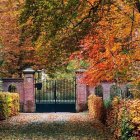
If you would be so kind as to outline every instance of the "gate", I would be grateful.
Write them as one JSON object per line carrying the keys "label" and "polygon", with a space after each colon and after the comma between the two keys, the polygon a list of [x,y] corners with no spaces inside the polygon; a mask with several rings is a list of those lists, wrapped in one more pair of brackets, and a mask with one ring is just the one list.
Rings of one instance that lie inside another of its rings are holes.
{"label": "gate", "polygon": [[76,86],[75,79],[70,79],[72,80],[66,79],[62,79],[60,80],[48,80],[40,82],[36,82],[35,87],[35,94],[36,108],[36,112],[75,112],[76,110]]}

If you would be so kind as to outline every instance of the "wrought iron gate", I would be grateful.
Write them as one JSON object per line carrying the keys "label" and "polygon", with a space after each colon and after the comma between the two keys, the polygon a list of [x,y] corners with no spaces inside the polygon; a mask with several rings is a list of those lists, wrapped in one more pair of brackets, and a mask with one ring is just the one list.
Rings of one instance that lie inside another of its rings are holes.
{"label": "wrought iron gate", "polygon": [[36,112],[75,112],[76,102],[76,86],[75,79],[70,79],[72,80],[66,79],[63,79],[59,80],[48,80],[40,82],[36,82],[35,87],[36,95],[35,93],[36,108]]}

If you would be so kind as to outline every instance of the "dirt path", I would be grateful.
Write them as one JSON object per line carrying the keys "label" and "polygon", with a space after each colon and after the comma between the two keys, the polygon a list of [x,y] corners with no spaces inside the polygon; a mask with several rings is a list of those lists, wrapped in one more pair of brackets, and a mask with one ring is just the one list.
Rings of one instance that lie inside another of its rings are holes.
{"label": "dirt path", "polygon": [[12,125],[13,124],[20,124],[20,123],[24,124],[28,123],[32,123],[39,122],[37,123],[50,122],[61,122],[76,121],[90,121],[90,120],[87,113],[21,113],[17,116],[11,117],[11,118],[5,121],[1,122],[0,121],[0,125],[2,123],[8,123]]}
{"label": "dirt path", "polygon": [[20,113],[18,116],[12,117],[10,119],[0,122],[0,140],[17,140],[49,140],[47,139],[56,140],[105,140],[109,140],[111,139],[106,129],[99,121],[91,120],[88,115],[87,113]]}

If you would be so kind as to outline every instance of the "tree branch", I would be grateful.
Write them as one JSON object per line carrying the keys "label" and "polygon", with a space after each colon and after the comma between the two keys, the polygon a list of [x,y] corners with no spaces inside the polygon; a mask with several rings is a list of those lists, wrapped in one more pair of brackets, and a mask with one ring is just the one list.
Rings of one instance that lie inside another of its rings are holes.
{"label": "tree branch", "polygon": [[86,2],[88,2],[91,6],[92,8],[93,6],[93,5],[90,1],[86,0]]}
{"label": "tree branch", "polygon": [[91,18],[90,15],[91,17],[91,12],[95,13],[96,12],[97,12],[100,5],[102,1],[103,0],[100,0],[97,5],[93,7],[92,5],[92,9],[91,7],[88,13],[89,14],[85,16],[81,21],[77,23],[74,27],[75,28],[84,22],[86,19]]}

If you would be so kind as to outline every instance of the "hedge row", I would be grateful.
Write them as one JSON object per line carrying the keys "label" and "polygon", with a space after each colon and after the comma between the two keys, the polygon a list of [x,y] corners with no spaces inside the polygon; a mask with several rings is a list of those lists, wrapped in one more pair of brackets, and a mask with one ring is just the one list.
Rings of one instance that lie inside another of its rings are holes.
{"label": "hedge row", "polygon": [[17,115],[19,112],[19,94],[17,93],[0,92],[0,120],[7,119],[9,117]]}
{"label": "hedge row", "polygon": [[124,140],[133,139],[131,138],[138,140],[136,139],[140,140],[140,100],[122,100],[117,97],[116,96],[112,102],[111,107],[108,109],[107,114],[107,126],[112,130],[112,134],[113,132],[115,138]]}
{"label": "hedge row", "polygon": [[[138,99],[133,100],[127,99],[121,99],[118,97],[114,97],[112,101],[108,102],[106,102],[110,104],[111,105],[103,106],[103,102],[102,98],[95,95],[90,95],[88,98],[88,102],[89,116],[93,119],[98,120],[105,121],[107,126],[111,131],[111,132],[114,136],[114,139],[125,140],[140,140],[140,100]],[[105,119],[107,120],[104,120]]]}

